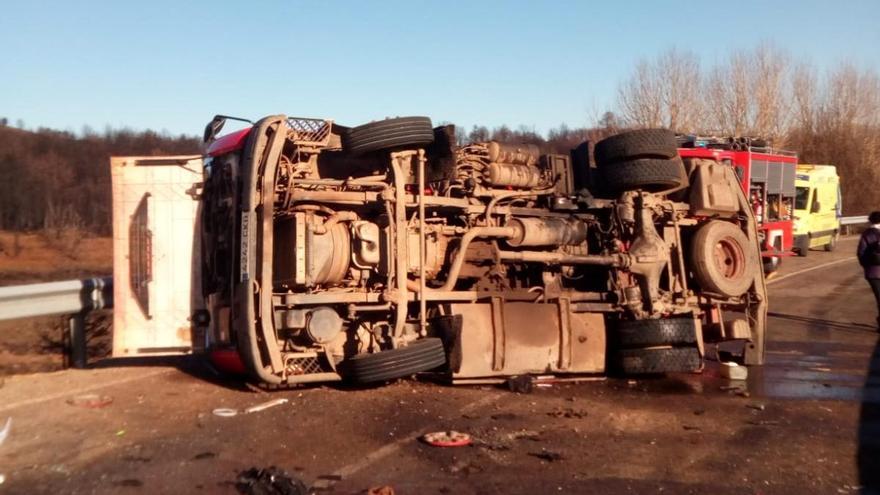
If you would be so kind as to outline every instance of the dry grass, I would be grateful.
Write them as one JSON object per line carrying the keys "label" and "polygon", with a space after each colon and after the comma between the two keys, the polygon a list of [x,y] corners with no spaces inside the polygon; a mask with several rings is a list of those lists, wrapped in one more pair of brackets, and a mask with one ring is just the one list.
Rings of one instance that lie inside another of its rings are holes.
{"label": "dry grass", "polygon": [[0,285],[10,285],[108,275],[112,274],[112,238],[95,236],[75,229],[45,231],[30,233],[17,233],[0,231]]}

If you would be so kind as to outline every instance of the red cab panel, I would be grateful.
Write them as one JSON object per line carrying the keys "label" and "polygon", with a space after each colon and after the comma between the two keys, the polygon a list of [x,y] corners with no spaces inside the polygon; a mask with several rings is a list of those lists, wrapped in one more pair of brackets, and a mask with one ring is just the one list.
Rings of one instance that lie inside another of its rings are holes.
{"label": "red cab panel", "polygon": [[212,142],[208,147],[206,154],[213,157],[242,149],[252,128],[248,127],[225,135]]}

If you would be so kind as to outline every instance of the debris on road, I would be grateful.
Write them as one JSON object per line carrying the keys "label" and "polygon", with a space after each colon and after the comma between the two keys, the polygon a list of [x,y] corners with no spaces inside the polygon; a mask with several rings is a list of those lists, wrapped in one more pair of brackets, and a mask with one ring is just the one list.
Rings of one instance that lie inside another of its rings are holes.
{"label": "debris on road", "polygon": [[240,493],[251,495],[308,495],[308,489],[302,481],[293,477],[283,470],[274,466],[267,468],[261,469],[254,467],[239,474],[236,483],[236,487]]}
{"label": "debris on road", "polygon": [[102,408],[107,406],[113,402],[113,398],[109,396],[104,396],[96,394],[85,394],[83,395],[76,396],[67,400],[67,404],[78,407],[89,408]]}
{"label": "debris on road", "polygon": [[563,454],[558,452],[550,451],[542,448],[541,452],[537,452],[529,453],[529,455],[540,459],[549,462],[554,462],[564,460],[565,458]]}
{"label": "debris on road", "polygon": [[391,486],[386,485],[382,486],[374,487],[368,489],[366,492],[366,495],[395,495],[395,492]]}
{"label": "debris on road", "polygon": [[8,436],[11,430],[12,420],[10,416],[6,422],[4,426],[0,432],[0,446],[4,443]]}
{"label": "debris on road", "polygon": [[421,437],[422,441],[432,446],[439,447],[459,447],[471,445],[472,441],[471,436],[465,433],[449,430],[451,431],[444,431],[428,433]]}
{"label": "debris on road", "polygon": [[516,393],[522,393],[527,394],[532,392],[533,386],[533,380],[531,376],[528,375],[512,376],[506,381],[509,391]]}
{"label": "debris on road", "polygon": [[245,409],[244,413],[253,413],[262,411],[269,408],[284,404],[290,402],[285,398],[279,398],[256,405]]}
{"label": "debris on road", "polygon": [[746,407],[759,411],[764,411],[765,409],[765,405],[763,404],[747,404]]}
{"label": "debris on road", "polygon": [[731,361],[727,361],[725,362],[721,362],[719,366],[720,375],[724,378],[731,380],[746,380],[748,376],[748,370],[746,366],[741,366],[735,362]]}
{"label": "debris on road", "polygon": [[[241,413],[246,414],[255,413],[280,405],[290,402],[285,398],[280,398],[269,401],[244,409]],[[239,410],[230,408],[218,408],[211,411],[215,416],[224,417],[230,417],[237,416],[240,412]]]}
{"label": "debris on road", "polygon": [[547,413],[547,415],[552,417],[559,418],[575,418],[580,419],[588,416],[587,411],[581,410],[576,410],[572,408],[558,408],[555,410]]}

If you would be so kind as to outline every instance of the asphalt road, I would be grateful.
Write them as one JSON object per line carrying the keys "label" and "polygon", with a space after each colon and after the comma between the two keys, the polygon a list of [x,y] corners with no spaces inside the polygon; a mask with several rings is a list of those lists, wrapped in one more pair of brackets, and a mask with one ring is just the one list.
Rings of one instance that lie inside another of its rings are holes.
{"label": "asphalt road", "polygon": [[[322,387],[268,394],[252,392],[238,383],[222,382],[194,360],[143,363],[115,362],[95,369],[9,377],[0,391],[0,422],[11,416],[12,428],[0,451],[0,471],[5,477],[1,493],[236,493],[237,474],[252,467],[277,466],[324,493],[360,493],[369,488],[388,484],[398,494],[676,493],[752,494],[871,493],[880,486],[880,422],[878,380],[871,372],[877,341],[873,299],[853,257],[854,239],[846,239],[835,253],[811,252],[809,257],[787,259],[770,285],[771,311],[767,366],[751,370],[748,385],[732,389],[711,363],[702,374],[643,380],[612,380],[558,384],[523,395],[492,387],[453,387],[409,381],[367,390]],[[468,432],[477,440],[474,446],[436,449],[416,440],[424,432],[450,429]],[[288,398],[289,403],[252,414],[218,418],[211,410],[222,407],[241,409],[277,398]],[[68,404],[70,398],[91,393],[113,399],[105,408],[86,408]]]}

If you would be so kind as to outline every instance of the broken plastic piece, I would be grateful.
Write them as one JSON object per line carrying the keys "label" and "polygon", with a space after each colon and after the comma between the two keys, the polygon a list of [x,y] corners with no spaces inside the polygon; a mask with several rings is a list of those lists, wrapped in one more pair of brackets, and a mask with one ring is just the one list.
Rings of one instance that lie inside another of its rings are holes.
{"label": "broken plastic piece", "polygon": [[460,447],[470,445],[472,442],[471,436],[465,433],[449,430],[451,431],[445,431],[429,433],[423,435],[422,440],[429,445],[437,447]]}

